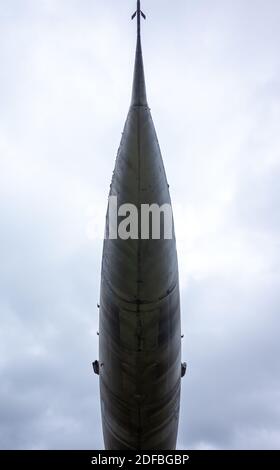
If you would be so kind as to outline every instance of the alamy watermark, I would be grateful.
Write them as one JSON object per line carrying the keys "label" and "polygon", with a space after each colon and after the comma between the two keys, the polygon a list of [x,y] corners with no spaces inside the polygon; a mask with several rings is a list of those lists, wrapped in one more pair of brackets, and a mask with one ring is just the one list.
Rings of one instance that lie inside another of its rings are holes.
{"label": "alamy watermark", "polygon": [[141,204],[140,209],[133,204],[127,203],[119,206],[117,196],[110,196],[107,215],[108,217],[107,233],[105,235],[106,239],[118,239],[126,240],[131,239],[135,240],[139,239],[146,240],[150,239],[157,240],[161,239],[170,240],[173,238],[173,216],[171,204],[164,204],[160,206],[157,204]]}

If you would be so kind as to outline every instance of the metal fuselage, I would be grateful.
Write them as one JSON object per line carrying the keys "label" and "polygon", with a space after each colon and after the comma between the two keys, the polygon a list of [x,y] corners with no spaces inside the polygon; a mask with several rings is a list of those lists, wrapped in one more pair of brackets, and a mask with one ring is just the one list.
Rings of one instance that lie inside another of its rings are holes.
{"label": "metal fuselage", "polygon": [[[105,239],[103,251],[100,304],[99,349],[101,409],[105,448],[112,450],[166,449],[171,450],[176,448],[180,401],[181,375],[181,338],[180,305],[177,258],[175,236],[170,240],[165,240],[162,232],[160,240]],[[126,203],[134,204],[140,210],[141,204],[170,204],[169,189],[159,146],[149,108],[147,103],[139,26],[137,43],[132,100],[119,149],[111,186],[110,196],[117,196],[119,205]],[[107,212],[106,233],[110,232]]]}

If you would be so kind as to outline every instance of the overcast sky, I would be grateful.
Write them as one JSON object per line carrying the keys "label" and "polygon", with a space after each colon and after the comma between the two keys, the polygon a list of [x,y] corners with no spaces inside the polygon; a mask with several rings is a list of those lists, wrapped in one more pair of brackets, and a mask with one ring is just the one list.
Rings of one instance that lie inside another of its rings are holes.
{"label": "overcast sky", "polygon": [[[143,47],[148,97],[162,152],[173,201],[180,271],[184,360],[189,364],[188,372],[182,383],[182,398],[178,447],[185,449],[280,449],[280,202],[280,53],[280,0],[142,0],[142,8],[148,17],[143,27]],[[136,0],[0,0],[0,365],[0,449],[95,449],[103,447],[99,405],[98,380],[91,370],[91,362],[99,357],[97,339],[100,268],[106,204],[116,155],[130,101],[135,45],[135,22],[130,21]]]}

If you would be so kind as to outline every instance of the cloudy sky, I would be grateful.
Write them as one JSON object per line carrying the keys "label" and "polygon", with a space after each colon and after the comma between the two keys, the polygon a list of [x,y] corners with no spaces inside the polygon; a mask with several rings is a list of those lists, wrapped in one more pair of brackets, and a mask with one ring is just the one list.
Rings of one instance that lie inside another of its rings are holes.
{"label": "cloudy sky", "polygon": [[[184,359],[188,362],[189,370],[182,383],[182,400],[178,447],[185,449],[280,449],[280,204],[280,54],[280,4],[278,0],[142,0],[142,8],[148,16],[143,28],[143,45],[148,96],[162,151],[173,200],[180,270]],[[100,419],[98,381],[91,368],[91,362],[98,357],[97,339],[100,268],[106,204],[115,158],[130,100],[135,44],[135,24],[129,20],[137,2],[133,0],[0,0],[0,395],[0,449],[95,449],[103,447]]]}

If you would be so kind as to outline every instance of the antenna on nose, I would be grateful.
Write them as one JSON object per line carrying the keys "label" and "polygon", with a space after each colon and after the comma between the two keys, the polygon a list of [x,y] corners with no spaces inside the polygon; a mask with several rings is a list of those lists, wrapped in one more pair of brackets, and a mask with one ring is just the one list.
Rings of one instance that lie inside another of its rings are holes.
{"label": "antenna on nose", "polygon": [[146,15],[142,12],[141,8],[141,4],[140,0],[137,0],[137,10],[135,12],[132,16],[132,21],[137,15],[137,32],[138,36],[140,36],[141,28],[141,15],[142,17],[142,18],[146,19]]}

